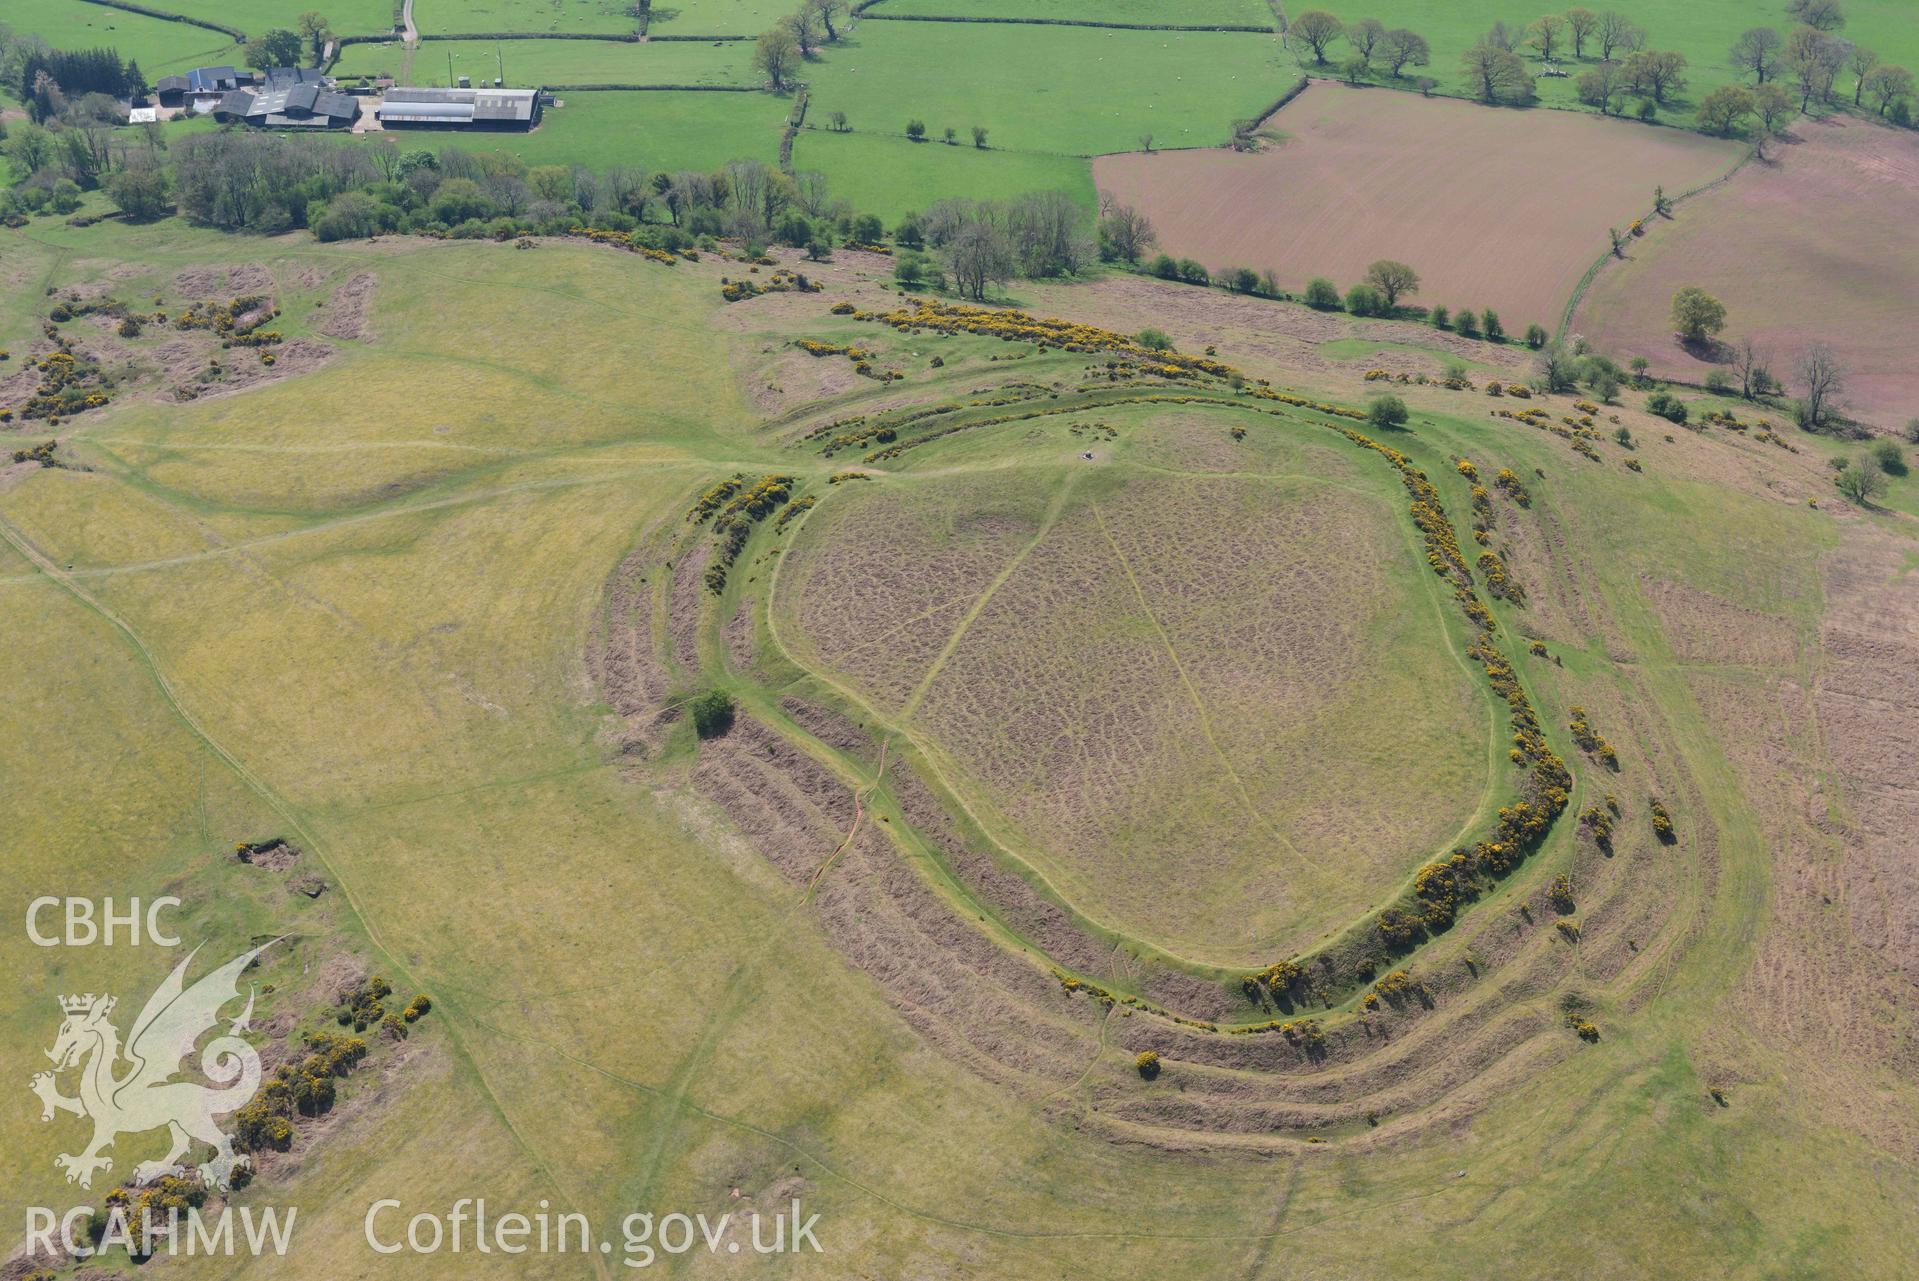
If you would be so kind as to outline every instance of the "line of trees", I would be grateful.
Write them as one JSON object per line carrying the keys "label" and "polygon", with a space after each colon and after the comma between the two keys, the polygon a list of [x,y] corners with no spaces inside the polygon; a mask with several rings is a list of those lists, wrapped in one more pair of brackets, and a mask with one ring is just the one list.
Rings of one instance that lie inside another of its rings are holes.
{"label": "line of trees", "polygon": [[[1704,379],[1708,390],[1764,404],[1785,395],[1789,388],[1774,373],[1769,355],[1748,336],[1733,347],[1719,339],[1728,321],[1728,310],[1721,301],[1699,286],[1687,285],[1674,292],[1670,307],[1675,339],[1697,357],[1717,364]],[[1820,343],[1801,349],[1792,359],[1791,374],[1802,394],[1789,406],[1802,429],[1818,432],[1844,431],[1850,427],[1843,411],[1842,395],[1847,381],[1847,370],[1832,350]]]}
{"label": "line of trees", "polygon": [[837,42],[844,33],[844,23],[849,13],[848,0],[803,0],[799,8],[760,36],[755,44],[754,65],[768,77],[770,86],[776,93],[792,86],[796,73],[804,61],[824,45]]}
{"label": "line of trees", "polygon": [[[714,170],[647,171],[628,165],[600,170],[528,163],[508,152],[473,153],[453,145],[405,150],[391,137],[348,148],[331,139],[235,131],[192,135],[113,175],[106,193],[131,218],[153,218],[177,212],[201,224],[229,231],[274,234],[306,226],[322,241],[404,233],[483,239],[569,232],[580,227],[631,233],[656,248],[677,250],[727,237],[756,257],[772,242],[805,249],[816,258],[828,257],[835,244],[874,245],[886,234],[881,218],[852,209],[817,171],[789,175],[755,158],[734,160]],[[979,301],[1010,279],[1068,276],[1084,271],[1101,256],[1083,208],[1061,191],[1036,191],[1004,201],[945,200],[903,218],[894,230],[906,284],[950,279],[961,294]],[[8,156],[37,171],[59,163],[64,151],[54,139],[81,133],[21,126],[8,141]],[[1135,245],[1153,244],[1151,229],[1140,218]],[[79,185],[63,179],[71,200],[62,213],[78,205]]]}
{"label": "line of trees", "polygon": [[[1639,117],[1651,121],[1660,111],[1682,104],[1689,84],[1689,60],[1679,52],[1650,48],[1648,31],[1623,13],[1576,7],[1517,26],[1498,20],[1460,57],[1459,70],[1468,93],[1482,102],[1519,104],[1533,101],[1537,88],[1528,50],[1555,75],[1564,56],[1582,64],[1596,58],[1573,82],[1579,100],[1609,115],[1621,114],[1635,98]],[[1815,102],[1837,104],[1841,75],[1851,72],[1851,105],[1903,126],[1911,124],[1915,95],[1914,75],[1908,68],[1884,64],[1875,52],[1838,35],[1847,20],[1838,0],[1791,0],[1787,11],[1800,24],[1788,34],[1763,25],[1745,32],[1729,51],[1732,66],[1754,77],[1752,87],[1728,86],[1712,91],[1696,105],[1696,120],[1706,131],[1731,136],[1743,134],[1750,119],[1760,123],[1759,143],[1774,135],[1793,109],[1804,112]],[[1410,67],[1428,65],[1431,51],[1426,39],[1407,29],[1390,29],[1373,17],[1346,24],[1324,10],[1307,10],[1292,21],[1285,39],[1302,64],[1330,67],[1335,46],[1343,41],[1349,51],[1338,68],[1342,77],[1354,83],[1382,68],[1396,80]],[[1429,91],[1437,82],[1422,78],[1421,87]]]}
{"label": "line of trees", "polygon": [[[1843,72],[1853,73],[1851,105],[1857,108],[1871,107],[1879,116],[1903,126],[1911,125],[1915,84],[1913,73],[1906,67],[1884,64],[1876,52],[1839,35],[1847,20],[1837,0],[1792,0],[1787,12],[1801,24],[1786,34],[1766,25],[1746,30],[1729,50],[1729,65],[1753,79],[1753,103],[1763,95],[1769,102],[1787,98],[1787,85],[1798,99],[1798,111],[1807,111],[1815,100],[1830,106],[1841,101],[1837,87]],[[1728,130],[1743,116],[1761,114],[1735,94],[1721,97],[1712,123]],[[1761,140],[1774,130],[1768,123]]]}
{"label": "line of trees", "polygon": [[149,85],[135,60],[122,60],[114,48],[66,51],[54,49],[38,36],[14,35],[0,23],[0,82],[24,104],[30,119],[39,124],[58,116],[71,101],[95,94],[117,99],[145,94]]}
{"label": "line of trees", "polygon": [[0,219],[14,224],[37,212],[71,213],[80,206],[82,193],[105,185],[124,189],[133,207],[152,207],[141,195],[165,181],[155,177],[165,145],[157,125],[134,131],[122,128],[127,115],[118,98],[145,91],[146,85],[136,63],[122,60],[111,48],[72,52],[54,50],[36,36],[14,36],[0,27],[0,82],[21,91],[29,119],[0,126],[0,149],[13,182],[0,190]]}
{"label": "line of trees", "polygon": [[1099,256],[1095,239],[1086,229],[1083,210],[1062,192],[1040,190],[1005,201],[942,200],[928,207],[924,213],[904,219],[894,236],[902,246],[931,249],[938,257],[959,293],[977,301],[1015,277],[1040,278],[1075,275],[1092,266]]}
{"label": "line of trees", "polygon": [[[676,250],[723,236],[736,239],[755,257],[769,242],[790,245],[824,259],[837,242],[873,243],[884,234],[879,218],[859,213],[833,194],[825,175],[808,170],[790,176],[757,159],[737,159],[713,170],[648,171],[631,165],[594,170],[576,166],[529,165],[510,152],[471,153],[455,146],[405,151],[388,143],[346,150],[320,140],[252,134],[198,136],[175,148],[180,209],[197,220],[232,229],[263,230],[308,224],[323,241],[395,232],[481,237],[563,233],[579,226],[634,233],[658,248]],[[256,192],[293,193],[294,200],[280,204],[255,198]]]}
{"label": "line of trees", "polygon": [[[1318,67],[1329,66],[1329,52],[1334,44],[1344,40],[1350,50],[1340,69],[1344,78],[1355,81],[1381,67],[1394,79],[1403,79],[1408,68],[1429,65],[1432,50],[1426,38],[1408,28],[1389,28],[1376,18],[1364,18],[1348,25],[1324,10],[1308,10],[1292,20],[1287,29],[1285,41],[1303,65],[1309,60]],[[1434,82],[1422,80],[1422,87],[1429,87]]]}

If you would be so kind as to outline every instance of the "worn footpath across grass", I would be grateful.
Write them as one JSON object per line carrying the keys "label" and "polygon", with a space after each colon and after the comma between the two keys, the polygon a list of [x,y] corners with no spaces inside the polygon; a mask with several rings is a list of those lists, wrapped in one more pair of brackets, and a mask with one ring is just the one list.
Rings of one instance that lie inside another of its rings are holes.
{"label": "worn footpath across grass", "polygon": [[[362,272],[377,278],[368,328],[307,373],[261,390],[169,404],[127,396],[60,428],[68,469],[8,471],[0,495],[0,764],[15,804],[0,810],[8,895],[184,893],[183,924],[218,943],[300,922],[436,996],[420,1070],[340,1122],[304,1159],[241,1196],[302,1206],[300,1250],[258,1263],[163,1262],[183,1275],[472,1277],[475,1254],[375,1258],[360,1238],[365,1207],[378,1196],[437,1212],[470,1195],[497,1207],[583,1209],[608,1228],[632,1210],[718,1214],[802,1197],[827,1253],[790,1260],[794,1275],[1258,1275],[1274,1267],[1356,1277],[1417,1273],[1757,1276],[1785,1264],[1810,1276],[1889,1277],[1912,1270],[1911,1082],[1835,1043],[1809,1047],[1773,1020],[1786,999],[1747,986],[1772,904],[1818,897],[1776,870],[1743,742],[1693,702],[1704,664],[1676,659],[1647,580],[1665,579],[1807,627],[1822,608],[1823,556],[1861,527],[1898,537],[1892,517],[1826,513],[1746,477],[1803,485],[1806,459],[1725,433],[1663,441],[1635,407],[1647,471],[1591,461],[1457,393],[1411,390],[1414,435],[1454,506],[1465,484],[1439,467],[1452,451],[1533,475],[1539,511],[1581,554],[1562,585],[1549,550],[1527,555],[1564,669],[1532,668],[1554,714],[1574,689],[1644,701],[1646,755],[1701,786],[1679,806],[1686,840],[1661,858],[1678,924],[1655,935],[1615,1002],[1612,970],[1560,943],[1603,1020],[1604,1036],[1513,1076],[1460,1122],[1383,1147],[1343,1134],[1259,1156],[1114,1143],[1064,1117],[1183,1089],[1177,1074],[1145,1084],[1111,1040],[1088,1055],[1085,1089],[1039,1098],[1003,1088],[927,1045],[878,982],[849,965],[763,857],[685,785],[698,751],[683,724],[655,759],[621,759],[584,664],[608,576],[636,545],[682,528],[694,495],[732,473],[792,472],[815,494],[844,462],[783,446],[741,391],[781,342],[826,331],[833,293],[719,302],[720,263],[663,266],[609,248],[395,240],[328,245],[113,224],[36,224],[0,291],[0,335],[30,343],[54,286],[180,297],[179,272],[251,264],[269,273],[292,332],[313,337],[336,289]],[[18,1083],[43,1064],[62,991],[151,986],[166,960],[143,952],[47,955],[13,931],[0,944],[14,983],[0,998],[0,1074]],[[42,1126],[26,1096],[0,1115],[0,1219],[74,1197],[52,1165],[74,1125]],[[339,892],[325,918],[243,887],[231,842],[271,827],[298,831]],[[968,359],[1012,380],[1076,378],[1085,359],[973,342]],[[1002,476],[1017,454],[984,433],[873,485],[920,486],[944,462]],[[1204,461],[1219,424],[1186,435],[1139,432],[1132,480]],[[480,1259],[519,1276],[579,1276],[584,1259]],[[1516,992],[1515,1005],[1557,1024],[1559,989]],[[886,264],[848,254],[830,269],[835,285]],[[1812,1095],[1804,1065],[1814,1054],[1843,1080]],[[1246,415],[1251,432],[1326,430]],[[703,1254],[678,1265],[691,1276],[733,1271]]]}

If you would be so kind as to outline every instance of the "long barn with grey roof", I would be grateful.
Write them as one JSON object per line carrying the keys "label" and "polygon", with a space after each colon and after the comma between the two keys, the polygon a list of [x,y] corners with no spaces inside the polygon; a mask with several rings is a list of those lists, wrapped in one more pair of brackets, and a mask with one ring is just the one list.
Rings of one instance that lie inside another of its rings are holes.
{"label": "long barn with grey roof", "polygon": [[538,122],[541,112],[541,90],[483,87],[475,88],[400,87],[387,90],[376,114],[384,128],[413,127],[488,129],[499,130],[530,129]]}

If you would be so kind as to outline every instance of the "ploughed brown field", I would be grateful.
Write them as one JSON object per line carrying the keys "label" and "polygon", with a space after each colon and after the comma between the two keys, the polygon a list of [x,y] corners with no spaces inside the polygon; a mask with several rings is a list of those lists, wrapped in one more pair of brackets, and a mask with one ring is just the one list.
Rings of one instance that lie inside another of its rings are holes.
{"label": "ploughed brown field", "polygon": [[[1716,364],[1726,365],[1743,339],[1751,337],[1795,394],[1800,390],[1792,370],[1798,353],[1815,342],[1831,346],[1849,373],[1843,398],[1849,413],[1887,429],[1919,413],[1919,360],[1914,360],[1913,324],[1919,300],[1919,138],[1887,127],[1838,117],[1795,122],[1790,140],[1768,148],[1768,161],[1747,165],[1734,180],[1681,205],[1673,222],[1653,224],[1624,261],[1607,264],[1582,299],[1573,327],[1622,361],[1644,355],[1657,375],[1702,381]],[[1675,288],[1700,285],[1727,305],[1727,324],[1716,348],[1692,352],[1676,341],[1669,312]]]}
{"label": "ploughed brown field", "polygon": [[1677,195],[1712,181],[1737,162],[1739,146],[1694,134],[1567,112],[1498,109],[1377,89],[1316,83],[1271,119],[1265,132],[1282,138],[1255,155],[1218,149],[1103,156],[1093,163],[1098,188],[1148,215],[1166,253],[1197,259],[1212,269],[1243,266],[1276,272],[1283,288],[1300,289],[1309,278],[1326,275],[1344,289],[1361,279],[1369,263],[1386,257],[1411,263],[1424,280],[1415,304],[1496,309],[1510,332],[1535,322],[1553,328],[1585,271],[1608,245],[1608,227],[1624,228],[1651,208],[1655,185]]}

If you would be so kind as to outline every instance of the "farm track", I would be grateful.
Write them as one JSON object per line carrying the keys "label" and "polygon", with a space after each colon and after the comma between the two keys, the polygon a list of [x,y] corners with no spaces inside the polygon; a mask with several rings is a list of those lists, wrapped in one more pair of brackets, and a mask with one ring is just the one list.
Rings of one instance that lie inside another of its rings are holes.
{"label": "farm track", "polygon": [[407,84],[412,83],[412,66],[420,45],[420,34],[414,19],[414,10],[415,0],[403,0],[402,16],[403,46],[401,72],[401,82]]}

